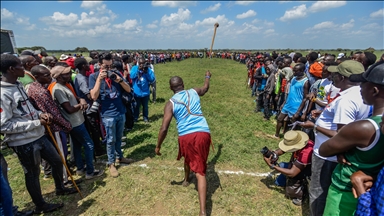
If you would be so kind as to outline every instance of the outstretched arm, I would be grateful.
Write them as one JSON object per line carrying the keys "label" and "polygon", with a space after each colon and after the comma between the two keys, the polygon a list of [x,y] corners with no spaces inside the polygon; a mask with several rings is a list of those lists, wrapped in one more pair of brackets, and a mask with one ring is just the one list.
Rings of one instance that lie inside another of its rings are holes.
{"label": "outstretched arm", "polygon": [[210,71],[208,70],[205,75],[205,79],[204,86],[200,88],[194,88],[194,89],[198,94],[199,96],[203,96],[207,91],[208,93],[210,79],[211,75]]}
{"label": "outstretched arm", "polygon": [[173,113],[172,108],[172,104],[169,100],[165,105],[164,110],[164,115],[161,128],[160,129],[158,136],[157,147],[156,145],[155,151],[157,155],[161,155],[160,150],[163,142],[166,137],[170,123],[172,119]]}

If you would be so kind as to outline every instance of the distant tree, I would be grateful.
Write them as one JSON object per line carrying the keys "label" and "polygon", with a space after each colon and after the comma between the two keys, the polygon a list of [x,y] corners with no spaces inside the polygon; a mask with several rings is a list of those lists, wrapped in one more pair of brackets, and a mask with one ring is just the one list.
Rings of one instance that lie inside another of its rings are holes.
{"label": "distant tree", "polygon": [[344,49],[341,48],[337,48],[336,50],[340,52]]}
{"label": "distant tree", "polygon": [[376,50],[374,48],[370,47],[364,50],[367,52],[372,52],[372,53]]}
{"label": "distant tree", "polygon": [[25,50],[31,50],[36,51],[38,50],[43,51],[47,51],[45,47],[41,46],[34,46],[30,47],[21,47],[17,48],[18,52],[19,53],[20,53]]}
{"label": "distant tree", "polygon": [[76,47],[74,51],[77,52],[84,53],[85,52],[89,52],[89,50],[85,47],[77,47],[77,49]]}

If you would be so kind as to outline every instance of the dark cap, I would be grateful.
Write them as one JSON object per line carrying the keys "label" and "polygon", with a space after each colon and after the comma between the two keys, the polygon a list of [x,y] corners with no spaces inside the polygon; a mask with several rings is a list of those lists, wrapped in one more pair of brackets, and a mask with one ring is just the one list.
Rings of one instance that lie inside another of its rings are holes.
{"label": "dark cap", "polygon": [[22,51],[23,52],[19,55],[24,55],[35,56],[36,55],[35,51],[31,50],[26,50]]}
{"label": "dark cap", "polygon": [[367,71],[361,74],[357,74],[353,75],[350,76],[349,79],[351,82],[370,82],[375,84],[382,85],[384,86],[384,61],[382,61],[374,64],[370,67],[369,67]]}

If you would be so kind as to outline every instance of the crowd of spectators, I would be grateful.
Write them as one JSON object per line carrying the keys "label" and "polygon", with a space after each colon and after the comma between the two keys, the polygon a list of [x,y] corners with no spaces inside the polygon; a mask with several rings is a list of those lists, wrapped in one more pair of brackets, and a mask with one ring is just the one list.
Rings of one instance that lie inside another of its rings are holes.
{"label": "crowd of spectators", "polygon": [[[267,122],[273,114],[277,120],[275,134],[269,137],[279,139],[283,129],[284,139],[279,144],[279,149],[272,151],[264,151],[264,160],[272,169],[282,173],[276,180],[276,185],[285,187],[287,194],[295,205],[302,205],[305,194],[309,195],[309,204],[311,215],[351,215],[355,213],[362,215],[379,215],[384,213],[383,206],[383,194],[378,192],[368,198],[358,200],[356,197],[366,192],[372,186],[372,182],[383,168],[384,160],[382,153],[377,153],[384,150],[384,135],[380,129],[384,111],[384,54],[376,63],[376,56],[370,52],[357,52],[348,57],[342,52],[337,56],[330,54],[322,54],[318,52],[311,52],[304,56],[300,53],[281,54],[271,53],[239,54],[238,62],[245,64],[247,69],[247,84],[256,103],[255,113],[261,112]],[[292,152],[291,160],[287,163],[277,163],[278,157],[286,152]],[[371,181],[369,187],[363,179]]]}
{"label": "crowd of spectators", "polygon": [[[83,176],[87,179],[92,179],[103,175],[105,169],[97,169],[94,164],[95,156],[107,155],[107,164],[110,176],[116,177],[120,176],[115,166],[122,163],[131,164],[133,159],[124,157],[121,148],[126,133],[132,130],[135,122],[139,121],[141,106],[143,111],[143,121],[149,124],[149,116],[148,103],[152,91],[152,102],[156,103],[156,81],[153,64],[184,60],[192,55],[188,52],[169,53],[127,52],[116,53],[91,51],[89,57],[76,54],[62,54],[58,59],[54,56],[49,56],[44,52],[37,53],[31,50],[25,50],[18,56],[7,54],[1,54],[1,132],[4,136],[4,143],[11,147],[18,157],[24,169],[27,189],[36,207],[33,213],[45,213],[61,208],[63,204],[46,203],[41,194],[39,178],[40,168],[44,173],[44,179],[54,179],[57,195],[77,193],[68,177],[63,163],[74,169],[76,175]],[[9,190],[7,175],[7,169],[2,169],[2,204],[4,198],[6,205],[1,205],[2,214],[9,215],[17,214],[17,208],[12,208],[12,194]],[[1,154],[2,168],[7,167],[5,158]],[[53,143],[57,143],[58,151]],[[61,156],[66,161],[60,161]]]}

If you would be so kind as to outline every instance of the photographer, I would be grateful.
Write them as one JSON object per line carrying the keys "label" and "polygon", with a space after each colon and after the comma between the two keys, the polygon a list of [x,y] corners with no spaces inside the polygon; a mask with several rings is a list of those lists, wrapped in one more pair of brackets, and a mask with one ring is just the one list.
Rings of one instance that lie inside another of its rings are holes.
{"label": "photographer", "polygon": [[148,103],[149,99],[150,91],[149,85],[155,81],[155,76],[153,71],[145,61],[143,58],[139,58],[138,66],[136,65],[132,67],[130,77],[132,80],[133,84],[133,88],[135,100],[137,103],[134,114],[135,121],[137,121],[139,117],[140,111],[140,106],[143,106],[143,118],[144,122],[148,122]]}
{"label": "photographer", "polygon": [[[275,183],[280,186],[286,186],[286,195],[292,198],[292,202],[296,205],[301,205],[303,197],[306,181],[306,177],[311,175],[311,160],[313,149],[314,144],[309,138],[307,134],[301,131],[289,131],[284,134],[284,140],[279,143],[279,149],[272,152],[265,148],[262,151],[264,158],[264,160],[270,168],[275,170],[283,174],[277,178]],[[289,163],[280,163],[281,167],[275,165],[279,156],[283,155],[286,152],[293,152]],[[286,181],[286,185],[284,184]]]}
{"label": "photographer", "polygon": [[[131,89],[128,83],[122,78],[121,74],[117,70],[113,71],[111,70],[113,61],[112,56],[109,52],[99,55],[98,61],[99,59],[100,71],[90,75],[89,80],[89,85],[91,98],[95,101],[99,99],[101,103],[101,111],[102,121],[106,131],[108,166],[112,177],[118,177],[118,172],[115,166],[115,158],[118,163],[126,163],[128,164],[133,162],[133,160],[128,158],[124,158],[121,149],[121,139],[122,139],[125,121],[125,114],[126,110],[122,100],[122,91],[131,92]],[[118,154],[116,158],[115,152]]]}

